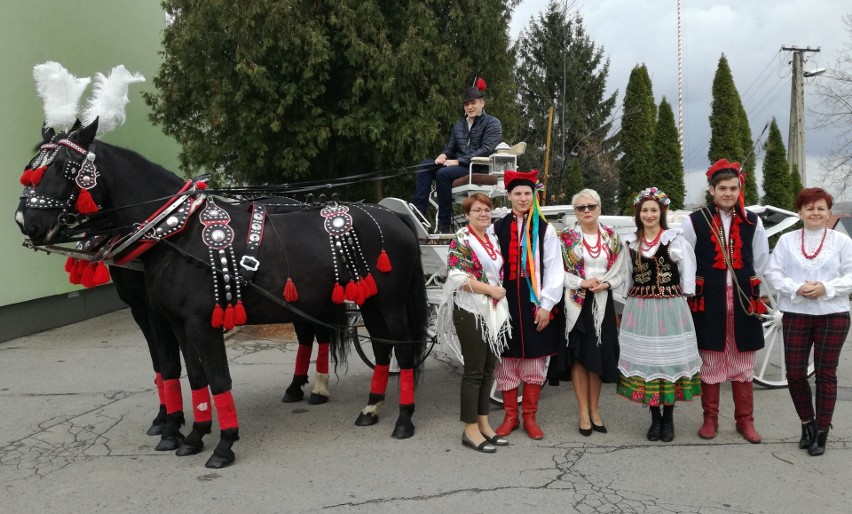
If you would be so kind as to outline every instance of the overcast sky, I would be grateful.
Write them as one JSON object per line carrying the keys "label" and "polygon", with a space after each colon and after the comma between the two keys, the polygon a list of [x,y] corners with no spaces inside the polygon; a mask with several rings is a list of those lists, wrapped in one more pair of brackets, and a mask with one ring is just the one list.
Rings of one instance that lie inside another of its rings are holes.
{"label": "overcast sky", "polygon": [[[852,10],[849,3],[839,0],[682,0],[683,43],[684,153],[687,172],[704,171],[709,165],[707,154],[710,132],[709,121],[712,82],[721,54],[726,54],[737,87],[750,121],[754,139],[774,115],[780,128],[786,145],[789,121],[791,80],[790,53],[781,51],[781,46],[820,47],[820,53],[806,53],[805,71],[833,64],[837,54],[850,39],[841,18]],[[611,62],[608,83],[609,91],[619,90],[618,104],[620,108],[629,75],[635,65],[645,63],[650,74],[657,104],[664,95],[678,112],[677,0],[569,0],[582,15],[586,31],[597,46],[603,47]],[[831,132],[815,130],[806,114],[806,153],[808,157],[808,186],[818,185],[819,157],[831,144]],[[514,12],[511,28],[513,39],[535,17],[546,8],[549,0],[523,0]],[[701,175],[691,173],[687,180],[690,198],[701,195]],[[817,102],[807,84],[817,78],[805,79],[805,110]]]}

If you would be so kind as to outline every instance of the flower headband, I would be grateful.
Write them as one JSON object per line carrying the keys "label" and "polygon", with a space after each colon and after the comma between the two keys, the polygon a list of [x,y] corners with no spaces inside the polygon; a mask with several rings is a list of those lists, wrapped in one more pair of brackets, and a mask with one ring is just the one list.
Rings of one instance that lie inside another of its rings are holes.
{"label": "flower headband", "polygon": [[634,206],[640,203],[644,199],[653,199],[658,201],[664,206],[668,206],[671,202],[666,193],[654,186],[642,190],[634,199],[633,204]]}

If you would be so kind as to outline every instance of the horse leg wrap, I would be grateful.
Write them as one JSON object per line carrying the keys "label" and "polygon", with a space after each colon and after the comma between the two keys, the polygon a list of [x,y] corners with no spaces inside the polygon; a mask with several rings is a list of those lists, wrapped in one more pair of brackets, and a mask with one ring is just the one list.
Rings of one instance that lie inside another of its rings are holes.
{"label": "horse leg wrap", "polygon": [[[235,442],[239,440],[238,428],[225,429],[220,431],[220,440],[211,456],[205,464],[205,467],[213,469],[220,469],[228,466],[233,463],[235,459],[235,455],[231,448]],[[217,403],[217,409],[219,404]]]}
{"label": "horse leg wrap", "polygon": [[316,362],[316,372],[322,374],[329,374],[329,342],[324,343],[318,343],[318,350]]}
{"label": "horse leg wrap", "polygon": [[383,365],[375,364],[371,385],[370,393],[384,395],[386,392],[389,374],[389,365]]}
{"label": "horse leg wrap", "polygon": [[400,372],[399,386],[400,390],[400,397],[399,401],[400,405],[409,405],[415,403],[414,384],[414,369],[402,369]]}
{"label": "horse leg wrap", "polygon": [[368,426],[376,424],[378,421],[378,413],[381,406],[383,405],[385,396],[382,394],[370,393],[368,400],[368,404],[361,412],[355,422],[356,426]]}
{"label": "horse leg wrap", "polygon": [[308,379],[307,374],[301,375],[296,374],[293,378],[292,382],[285,391],[285,394],[281,401],[285,403],[292,403],[301,401],[304,398],[304,394],[302,390],[302,386],[308,383]]}
{"label": "horse leg wrap", "polygon": [[309,369],[310,359],[312,348],[312,344],[303,344],[299,343],[298,346],[294,374],[298,376],[307,376]]}
{"label": "horse leg wrap", "polygon": [[177,449],[185,436],[180,432],[180,428],[185,422],[183,411],[173,413],[169,413],[163,426],[163,430],[160,441],[155,448],[156,451],[173,451]]}
{"label": "horse leg wrap", "polygon": [[217,412],[219,422],[219,426],[222,431],[238,428],[238,423],[236,411],[232,396],[231,391],[226,391],[213,397]]}
{"label": "horse leg wrap", "polygon": [[157,372],[155,375],[155,380],[154,382],[157,388],[159,400],[161,405],[165,405],[165,399],[163,379],[161,373]]}
{"label": "horse leg wrap", "polygon": [[168,379],[163,381],[164,394],[167,413],[170,414],[183,411],[183,401],[180,382],[179,379]]}
{"label": "horse leg wrap", "polygon": [[414,436],[415,428],[411,420],[416,406],[413,404],[401,404],[399,408],[399,415],[393,432],[392,433],[392,437],[396,439],[406,439]]}
{"label": "horse leg wrap", "polygon": [[210,400],[209,389],[206,387],[203,388],[192,390],[192,398],[194,422],[204,423],[208,423],[212,421],[212,412]]}
{"label": "horse leg wrap", "polygon": [[315,376],[315,380],[311,395],[308,401],[308,404],[313,405],[323,404],[327,402],[329,398],[328,384],[329,378],[328,373],[321,373],[317,372]]}
{"label": "horse leg wrap", "polygon": [[176,456],[185,456],[197,454],[204,448],[203,440],[203,436],[212,432],[212,421],[202,422],[197,421],[193,423],[193,427],[191,431],[181,443],[176,452]]}

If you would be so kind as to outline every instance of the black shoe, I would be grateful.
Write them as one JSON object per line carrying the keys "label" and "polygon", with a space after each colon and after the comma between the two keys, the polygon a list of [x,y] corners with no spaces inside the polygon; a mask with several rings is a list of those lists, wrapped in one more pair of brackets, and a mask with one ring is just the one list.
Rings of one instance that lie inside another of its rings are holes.
{"label": "black shoe", "polygon": [[828,430],[822,431],[817,430],[812,443],[808,450],[809,455],[814,456],[822,456],[825,452],[826,442],[827,438]]}
{"label": "black shoe", "polygon": [[584,429],[582,427],[578,427],[578,429],[579,433],[585,437],[588,437],[592,435],[592,428]]}
{"label": "black shoe", "polygon": [[662,421],[661,415],[659,407],[650,407],[649,409],[651,413],[652,423],[647,433],[647,439],[650,441],[658,441],[660,438],[660,436]]}
{"label": "black shoe", "polygon": [[509,445],[509,440],[501,437],[496,434],[491,437],[482,434],[486,441],[495,446],[505,446]]}
{"label": "black shoe", "polygon": [[597,432],[607,434],[605,433],[609,433],[604,425],[596,425],[593,421],[592,423],[592,430],[596,431]]}
{"label": "black shoe", "polygon": [[816,431],[815,427],[815,423],[813,419],[808,422],[801,425],[801,438],[799,442],[799,449],[808,449],[812,444],[814,440]]}
{"label": "black shoe", "polygon": [[467,446],[479,452],[486,453],[496,453],[497,449],[496,446],[492,445],[487,439],[478,445],[477,445],[467,436],[466,432],[463,431],[462,440],[463,445]]}
{"label": "black shoe", "polygon": [[673,423],[673,406],[663,406],[663,412],[662,423],[660,431],[660,440],[664,442],[670,442],[675,438],[675,433]]}

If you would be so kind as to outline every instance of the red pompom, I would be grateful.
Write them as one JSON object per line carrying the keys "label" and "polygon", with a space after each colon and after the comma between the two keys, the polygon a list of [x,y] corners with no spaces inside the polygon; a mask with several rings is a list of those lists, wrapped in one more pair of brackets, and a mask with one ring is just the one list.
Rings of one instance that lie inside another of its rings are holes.
{"label": "red pompom", "polygon": [[354,280],[350,280],[345,287],[345,299],[349,301],[355,301],[357,297],[357,291],[358,289]]}
{"label": "red pompom", "polygon": [[236,305],[234,309],[234,321],[236,325],[240,326],[245,324],[247,320],[247,315],[245,309],[241,300],[239,300]]}
{"label": "red pompom", "polygon": [[224,316],[224,312],[221,306],[217,303],[213,311],[211,319],[211,326],[214,328],[220,328],[223,326]]}
{"label": "red pompom", "polygon": [[377,294],[377,286],[374,278],[372,274],[368,273],[364,280],[365,286],[367,289],[367,293],[366,297],[368,298]]}
{"label": "red pompom", "polygon": [[110,276],[107,266],[102,262],[98,262],[96,265],[93,277],[93,286],[101,285],[106,283],[110,281]]}
{"label": "red pompom", "polygon": [[196,183],[196,189],[201,190],[206,189],[207,187],[207,183],[203,181],[200,181]]}
{"label": "red pompom", "polygon": [[283,295],[286,302],[290,303],[294,302],[298,300],[298,293],[295,284],[289,276],[285,284]]}
{"label": "red pompom", "polygon": [[30,177],[30,183],[32,187],[37,186],[40,182],[46,170],[46,166],[41,166],[36,169],[31,170]]}
{"label": "red pompom", "polygon": [[73,269],[76,264],[76,259],[72,257],[69,256],[66,260],[65,266],[64,268],[66,272],[70,273]]}
{"label": "red pompom", "polygon": [[81,274],[81,283],[84,287],[89,288],[93,287],[94,285],[93,279],[96,266],[96,263],[87,263],[83,270]]}
{"label": "red pompom", "polygon": [[484,92],[486,88],[486,85],[485,80],[478,76],[476,81],[475,86],[480,92]]}
{"label": "red pompom", "polygon": [[345,298],[344,291],[343,287],[337,282],[334,287],[332,295],[332,299],[333,303],[338,304],[342,304]]}
{"label": "red pompom", "polygon": [[90,214],[95,212],[99,209],[88,190],[84,189],[81,189],[79,196],[76,202],[75,207],[76,211],[81,214]]}
{"label": "red pompom", "polygon": [[363,280],[360,280],[356,285],[357,292],[355,300],[354,300],[357,305],[362,305],[368,296],[366,291],[367,287]]}
{"label": "red pompom", "polygon": [[[82,262],[70,257],[66,264],[66,270],[69,274],[69,281],[71,284],[78,285],[81,283],[81,272],[82,268],[79,267],[79,263]],[[69,266],[69,262],[71,263]]]}
{"label": "red pompom", "polygon": [[20,182],[24,187],[28,187],[32,186],[32,169],[28,168],[23,172],[20,178]]}
{"label": "red pompom", "polygon": [[376,267],[379,271],[387,273],[391,271],[392,267],[388,256],[385,250],[383,249],[378,259]]}
{"label": "red pompom", "polygon": [[232,330],[235,326],[235,314],[233,306],[229,303],[224,311],[223,326],[226,331]]}

